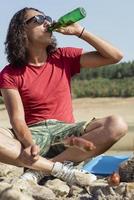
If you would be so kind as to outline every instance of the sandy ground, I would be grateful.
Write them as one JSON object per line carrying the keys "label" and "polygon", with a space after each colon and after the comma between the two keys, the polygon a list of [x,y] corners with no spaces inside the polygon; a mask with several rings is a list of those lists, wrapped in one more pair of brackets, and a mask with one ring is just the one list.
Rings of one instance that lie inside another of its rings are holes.
{"label": "sandy ground", "polygon": [[134,98],[83,98],[79,99],[76,99],[73,101],[74,113],[76,120],[89,120],[93,118],[94,117],[98,118],[103,117],[110,115],[116,114],[117,115],[121,115],[130,126],[134,126],[134,108],[133,110],[134,104]]}
{"label": "sandy ground", "polygon": [[125,152],[134,150],[134,98],[82,98],[80,99],[76,99],[73,101],[74,113],[76,120],[80,121],[83,120],[90,120],[94,117],[99,118],[104,117],[110,115],[118,115],[122,116],[127,123],[128,125],[128,132],[126,136],[124,137],[111,148],[110,151],[125,151]]}
{"label": "sandy ground", "polygon": [[[129,127],[128,134],[115,145],[113,146],[112,150],[123,150],[127,151],[132,150],[134,149],[134,97],[132,98],[86,98],[74,99],[73,102],[74,114],[76,121],[89,121],[94,117],[98,118],[103,117],[110,115],[116,114],[117,115],[121,115],[125,120],[128,124]],[[4,105],[0,105],[0,126],[9,126],[9,121],[8,117],[7,112]]]}

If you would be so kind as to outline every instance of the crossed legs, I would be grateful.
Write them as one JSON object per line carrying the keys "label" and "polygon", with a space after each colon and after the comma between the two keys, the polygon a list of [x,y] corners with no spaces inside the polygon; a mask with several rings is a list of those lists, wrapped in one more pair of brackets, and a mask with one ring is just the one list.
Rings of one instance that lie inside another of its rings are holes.
{"label": "crossed legs", "polygon": [[83,138],[92,142],[93,142],[96,147],[96,149],[87,153],[83,152],[77,148],[69,148],[57,156],[52,159],[54,162],[57,161],[63,162],[64,160],[68,160],[76,162],[84,161],[85,160],[96,156],[103,153],[107,150],[115,143],[125,135],[127,131],[127,125],[124,121],[120,116],[110,116],[100,119],[96,119],[91,122],[86,130],[85,134],[82,136]]}
{"label": "crossed legs", "polygon": [[53,167],[53,162],[46,159],[40,156],[38,160],[32,164],[28,165],[23,163],[21,160],[20,156],[23,148],[21,144],[17,139],[13,137],[13,135],[9,133],[9,132],[2,128],[0,130],[0,162],[17,166],[19,166],[33,169],[38,170],[44,171],[48,173],[48,175],[51,171]]}
{"label": "crossed legs", "polygon": [[48,160],[40,156],[38,161],[34,162],[33,164],[27,165],[22,162],[20,158],[20,155],[23,147],[22,146],[20,142],[11,136],[10,136],[5,133],[4,134],[4,129],[0,129],[0,162],[11,164],[16,166],[20,166],[43,171],[49,173],[51,173],[51,171],[53,167],[54,162],[58,161],[61,162],[68,160],[76,162],[82,161],[100,154],[104,152],[108,149],[123,136],[124,136],[127,131],[127,126],[126,124],[121,117],[117,116],[110,116],[105,118],[99,119],[92,121],[90,125],[87,129],[85,133],[82,137],[94,143],[96,147],[96,149],[88,153],[83,152],[80,150],[76,148],[69,148],[57,156],[50,160]]}

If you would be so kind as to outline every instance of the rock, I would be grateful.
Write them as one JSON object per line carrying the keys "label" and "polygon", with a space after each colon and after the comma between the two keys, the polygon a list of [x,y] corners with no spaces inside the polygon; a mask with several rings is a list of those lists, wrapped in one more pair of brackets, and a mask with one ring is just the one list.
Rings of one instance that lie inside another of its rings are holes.
{"label": "rock", "polygon": [[32,181],[28,181],[21,179],[17,179],[12,182],[13,186],[14,189],[18,191],[22,191],[22,192],[27,194],[28,195],[32,196],[33,198],[39,200],[37,199],[42,200],[53,200],[55,199],[55,195],[52,190],[44,186],[41,186]]}
{"label": "rock", "polygon": [[126,182],[134,182],[134,157],[133,157],[129,159],[128,160],[121,163],[119,167],[119,173],[121,180],[121,181]]}
{"label": "rock", "polygon": [[130,191],[134,193],[134,182],[130,183],[127,183],[127,191]]}
{"label": "rock", "polygon": [[134,198],[134,182],[132,183],[127,183],[126,188],[126,199],[125,200],[129,199],[127,200],[133,200]]}
{"label": "rock", "polygon": [[59,196],[63,197],[66,197],[69,193],[70,189],[68,185],[64,182],[58,179],[52,179],[54,180],[50,180],[46,182],[45,186],[49,188],[55,193],[56,197],[61,197]]}
{"label": "rock", "polygon": [[78,172],[80,171],[76,172],[75,173],[75,177],[78,185],[80,185],[82,187],[86,186],[90,186],[95,180],[95,175],[93,178],[92,175],[87,173],[88,174],[80,173]]}
{"label": "rock", "polygon": [[50,180],[52,178],[45,180],[45,184],[41,186],[31,181],[26,181],[18,178],[22,173],[24,169],[16,167],[10,165],[2,164],[0,162],[0,200],[74,200],[78,200],[82,199],[85,200],[113,200],[117,199],[118,200],[134,200],[134,182],[132,182],[133,178],[134,168],[134,158],[126,162],[121,164],[122,168],[120,168],[120,173],[125,180],[131,180],[131,183],[122,182],[117,186],[109,186],[106,178],[98,177],[97,181],[91,182],[87,177],[87,175],[81,175],[76,173],[76,177],[77,181],[82,185],[80,186],[76,186],[74,185],[70,187],[64,182],[58,179],[54,179]]}
{"label": "rock", "polygon": [[104,180],[100,181],[99,180],[95,182],[96,183],[91,184],[90,188],[90,192],[92,197],[91,200],[93,199],[98,200],[116,200],[114,199],[122,200],[122,199],[124,200],[125,194],[126,196],[126,185],[124,183],[120,183],[120,185],[119,186],[115,186],[111,187],[108,185],[107,181]]}
{"label": "rock", "polygon": [[21,167],[17,167],[15,166],[2,163],[0,163],[0,177],[5,177],[10,178],[19,177],[23,172],[23,168]]}
{"label": "rock", "polygon": [[12,179],[11,183],[13,187],[14,188],[19,191],[28,192],[29,192],[29,188],[34,188],[32,187],[38,186],[35,182],[31,181],[27,181],[22,179],[14,178],[16,179]]}
{"label": "rock", "polygon": [[0,193],[5,190],[12,187],[12,185],[8,183],[4,182],[1,182],[0,185]]}
{"label": "rock", "polygon": [[116,194],[117,193],[120,195],[124,194],[125,192],[126,194],[126,188],[127,184],[122,182],[122,184],[121,182],[119,186],[114,188]]}
{"label": "rock", "polygon": [[15,190],[16,189],[8,188],[10,189],[5,189],[0,195],[0,199],[3,200],[34,200],[32,197],[27,195]]}
{"label": "rock", "polygon": [[34,185],[30,188],[28,188],[29,192],[28,190],[28,194],[31,194],[35,200],[55,200],[56,196],[51,189],[48,188],[44,186]]}
{"label": "rock", "polygon": [[69,196],[72,196],[76,198],[77,197],[82,193],[84,192],[84,188],[74,185],[73,185],[70,190],[69,194],[71,195]]}

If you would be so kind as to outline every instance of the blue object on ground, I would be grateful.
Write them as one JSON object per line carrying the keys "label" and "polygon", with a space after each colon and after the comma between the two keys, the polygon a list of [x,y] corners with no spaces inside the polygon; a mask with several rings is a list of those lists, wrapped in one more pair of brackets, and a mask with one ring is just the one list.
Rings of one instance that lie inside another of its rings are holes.
{"label": "blue object on ground", "polygon": [[101,155],[94,158],[83,166],[83,169],[96,175],[104,176],[108,176],[112,174],[115,170],[116,173],[118,170],[118,168],[121,163],[122,162],[126,160],[129,160],[127,159],[131,157],[126,155],[113,156]]}

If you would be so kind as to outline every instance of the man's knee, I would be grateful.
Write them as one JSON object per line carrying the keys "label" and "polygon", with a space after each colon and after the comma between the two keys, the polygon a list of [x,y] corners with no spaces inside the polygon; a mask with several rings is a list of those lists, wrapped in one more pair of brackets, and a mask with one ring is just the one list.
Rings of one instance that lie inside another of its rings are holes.
{"label": "man's knee", "polygon": [[[9,143],[11,146],[12,142],[12,139],[14,139],[14,135],[13,134],[9,129],[3,128],[0,127],[0,151],[6,148],[7,145],[8,147]],[[14,146],[14,143],[13,144]]]}
{"label": "man's knee", "polygon": [[125,122],[121,116],[113,115],[108,117],[107,116],[106,122],[106,126],[109,133],[109,137],[114,141],[118,141],[121,138],[127,133],[128,129],[127,123]]}

